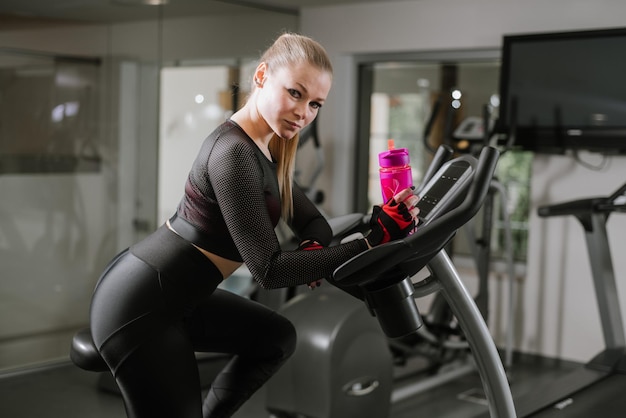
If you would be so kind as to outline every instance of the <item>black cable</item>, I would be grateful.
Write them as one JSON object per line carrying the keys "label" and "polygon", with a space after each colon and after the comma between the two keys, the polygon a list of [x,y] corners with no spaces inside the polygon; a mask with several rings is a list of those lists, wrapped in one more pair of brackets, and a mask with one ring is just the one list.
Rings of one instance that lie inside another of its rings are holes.
{"label": "black cable", "polygon": [[423,141],[425,148],[430,152],[434,154],[436,151],[435,147],[432,146],[429,141],[429,137],[433,126],[440,109],[441,103],[441,99],[439,96],[433,105],[431,113],[424,130]]}

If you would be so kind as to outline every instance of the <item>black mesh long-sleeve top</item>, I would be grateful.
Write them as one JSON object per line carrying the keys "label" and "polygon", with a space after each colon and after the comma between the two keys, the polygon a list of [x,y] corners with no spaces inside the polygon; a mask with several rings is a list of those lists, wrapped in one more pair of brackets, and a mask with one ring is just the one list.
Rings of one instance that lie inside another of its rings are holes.
{"label": "black mesh long-sleeve top", "polygon": [[[357,240],[344,244],[312,251],[282,251],[274,229],[280,218],[281,204],[275,163],[269,161],[252,140],[235,122],[229,120],[220,125],[204,142],[192,167],[185,186],[185,192],[177,210],[177,215],[193,225],[198,231],[194,244],[227,259],[244,262],[257,282],[264,288],[277,288],[306,284],[318,279],[329,277],[338,266],[368,248],[364,240]],[[332,240],[332,232],[327,222],[314,205],[298,187],[294,186],[293,193],[294,215],[289,225],[300,240],[312,239],[326,246]]]}

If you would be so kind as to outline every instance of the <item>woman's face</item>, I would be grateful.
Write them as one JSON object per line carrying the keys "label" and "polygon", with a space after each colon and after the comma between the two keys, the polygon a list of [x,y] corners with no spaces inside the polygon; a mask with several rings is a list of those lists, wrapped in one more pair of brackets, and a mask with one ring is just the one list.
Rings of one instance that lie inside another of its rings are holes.
{"label": "woman's face", "polygon": [[[257,79],[261,81],[261,86],[257,87],[257,110],[272,131],[280,137],[286,139],[291,139],[302,129],[313,121],[317,115],[329,92],[332,82],[332,74],[307,64],[272,69],[265,68],[261,75],[257,68]],[[261,64],[258,68],[262,68],[265,64]]]}

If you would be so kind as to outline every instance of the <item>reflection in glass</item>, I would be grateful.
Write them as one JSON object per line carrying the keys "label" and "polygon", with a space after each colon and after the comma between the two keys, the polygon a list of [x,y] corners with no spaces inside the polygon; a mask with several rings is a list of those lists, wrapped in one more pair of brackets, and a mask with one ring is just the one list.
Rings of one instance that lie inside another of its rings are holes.
{"label": "reflection in glass", "polygon": [[31,53],[0,50],[0,62],[4,63],[0,71],[0,173],[59,173],[99,171],[101,162],[96,117],[98,113],[100,60],[96,59],[44,56]]}

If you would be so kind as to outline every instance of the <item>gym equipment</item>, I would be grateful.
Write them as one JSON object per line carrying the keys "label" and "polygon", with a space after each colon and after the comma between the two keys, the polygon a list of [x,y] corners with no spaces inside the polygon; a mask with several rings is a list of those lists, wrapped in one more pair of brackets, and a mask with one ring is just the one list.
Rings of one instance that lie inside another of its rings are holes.
{"label": "gym equipment", "polygon": [[[505,364],[507,368],[512,366],[513,350],[513,338],[515,331],[514,313],[515,309],[515,273],[511,222],[507,210],[507,194],[504,185],[494,177],[491,182],[491,186],[482,208],[480,227],[475,219],[470,220],[464,228],[475,263],[478,275],[478,290],[474,298],[486,322],[489,321],[490,296],[489,291],[489,276],[491,260],[491,241],[496,197],[499,197],[501,213],[500,223],[504,231],[505,244],[504,253],[507,270],[508,282],[508,303],[505,354]],[[511,149],[515,139],[515,124],[513,123],[505,141],[496,131],[496,123],[492,114],[492,106],[484,105],[481,117],[471,116],[463,120],[455,130],[452,125],[456,117],[457,109],[451,105],[446,110],[443,134],[443,143],[461,153],[468,153],[475,156],[483,147],[500,145],[501,155]],[[447,308],[440,295],[436,295],[433,305],[439,318],[447,318],[451,315],[446,312]],[[434,151],[425,135],[423,142],[427,150]],[[438,112],[441,106],[441,97],[435,102],[434,113]]]}
{"label": "gym equipment", "polygon": [[[516,402],[519,417],[538,416],[547,416],[553,413],[558,413],[560,417],[570,416],[583,417],[602,415],[601,408],[623,411],[625,402],[622,393],[626,383],[626,342],[610,250],[606,226],[609,216],[615,212],[626,213],[626,183],[609,196],[584,199],[540,207],[538,213],[540,217],[573,216],[579,220],[584,230],[604,339],[606,348],[582,367],[558,379],[550,381],[546,386],[520,397]],[[594,399],[585,400],[586,394],[592,391]],[[559,410],[547,410],[554,405]]]}
{"label": "gym equipment", "polygon": [[[367,416],[386,417],[393,398],[391,376],[391,359],[386,338],[397,338],[416,333],[423,323],[414,300],[437,291],[443,294],[466,337],[483,384],[491,416],[502,418],[516,417],[512,397],[499,355],[479,310],[463,284],[444,248],[456,231],[477,213],[487,194],[499,154],[494,147],[485,147],[477,160],[472,156],[462,156],[445,163],[420,191],[420,225],[412,235],[365,251],[338,268],[331,278],[338,287],[351,293],[363,293],[365,303],[336,289],[309,295],[300,295],[286,304],[282,313],[293,321],[300,333],[296,353],[267,384],[267,410],[276,417],[346,418]],[[432,275],[414,284],[411,279],[426,266]],[[377,320],[379,329],[374,326]]]}

